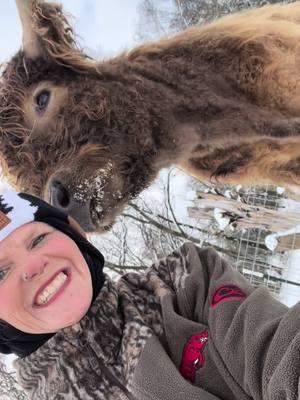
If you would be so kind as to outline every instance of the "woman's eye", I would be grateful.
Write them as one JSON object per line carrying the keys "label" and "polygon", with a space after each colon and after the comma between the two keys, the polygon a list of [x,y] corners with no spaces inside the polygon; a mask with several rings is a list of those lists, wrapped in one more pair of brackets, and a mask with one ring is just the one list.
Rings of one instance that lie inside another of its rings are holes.
{"label": "woman's eye", "polygon": [[39,112],[43,112],[46,108],[49,102],[50,98],[50,92],[46,90],[45,90],[41,92],[35,97],[36,107],[37,111]]}
{"label": "woman's eye", "polygon": [[4,280],[9,270],[7,267],[6,269],[4,269],[0,270],[0,282]]}
{"label": "woman's eye", "polygon": [[43,241],[47,234],[45,233],[40,235],[39,235],[35,238],[34,239],[32,242],[31,247],[32,248],[36,247],[37,245]]}

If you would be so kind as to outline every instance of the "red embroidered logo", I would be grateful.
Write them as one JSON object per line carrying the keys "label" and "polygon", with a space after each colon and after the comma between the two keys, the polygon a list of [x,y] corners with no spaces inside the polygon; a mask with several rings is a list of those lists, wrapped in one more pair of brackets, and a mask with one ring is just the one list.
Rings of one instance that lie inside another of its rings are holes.
{"label": "red embroidered logo", "polygon": [[237,300],[241,300],[245,298],[246,298],[246,294],[237,286],[235,285],[230,284],[222,286],[221,287],[217,289],[211,299],[211,306],[214,307],[219,303],[223,301],[233,300],[233,299]]}
{"label": "red embroidered logo", "polygon": [[185,379],[190,380],[193,384],[195,380],[196,371],[201,368],[202,368],[205,362],[203,351],[205,347],[208,340],[208,331],[206,330],[198,334],[194,335],[190,337],[185,346],[183,350],[183,354],[181,363],[180,368],[180,373]]}

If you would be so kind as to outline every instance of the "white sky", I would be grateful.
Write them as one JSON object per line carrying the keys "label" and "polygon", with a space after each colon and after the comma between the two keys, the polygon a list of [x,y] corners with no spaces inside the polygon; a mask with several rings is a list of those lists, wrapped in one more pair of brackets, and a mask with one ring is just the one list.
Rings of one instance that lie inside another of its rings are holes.
{"label": "white sky", "polygon": [[[95,55],[107,56],[115,54],[134,45],[135,25],[138,17],[137,12],[137,6],[140,0],[57,0],[64,5],[64,9],[71,13],[74,17],[72,24],[77,34],[82,38],[81,43],[85,50]],[[14,0],[1,0],[0,31],[0,62],[7,60],[21,47],[21,29]]]}

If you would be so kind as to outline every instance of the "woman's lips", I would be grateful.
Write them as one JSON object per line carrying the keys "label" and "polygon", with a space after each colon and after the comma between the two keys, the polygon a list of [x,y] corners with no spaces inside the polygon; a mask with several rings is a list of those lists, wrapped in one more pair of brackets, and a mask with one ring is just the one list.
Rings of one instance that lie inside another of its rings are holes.
{"label": "woman's lips", "polygon": [[[54,302],[59,295],[63,292],[70,282],[71,278],[71,274],[69,269],[61,269],[54,274],[43,286],[39,289],[34,298],[33,306],[40,308],[45,307],[49,305]],[[58,277],[62,274],[64,275],[63,283],[61,278]],[[61,285],[58,289],[54,289],[56,285]],[[43,293],[44,291],[49,294],[45,296]],[[45,288],[49,288],[48,290]]]}

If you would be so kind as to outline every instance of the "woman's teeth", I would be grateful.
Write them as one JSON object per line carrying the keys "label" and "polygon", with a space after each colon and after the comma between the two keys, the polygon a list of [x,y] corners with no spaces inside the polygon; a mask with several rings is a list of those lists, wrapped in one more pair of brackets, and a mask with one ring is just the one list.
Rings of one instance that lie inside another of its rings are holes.
{"label": "woman's teeth", "polygon": [[67,278],[67,276],[64,272],[60,272],[55,278],[38,296],[36,301],[37,305],[42,305],[48,302],[55,294],[60,289]]}

